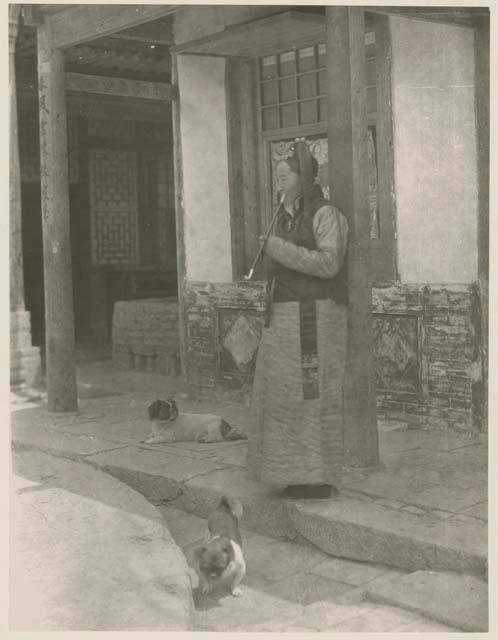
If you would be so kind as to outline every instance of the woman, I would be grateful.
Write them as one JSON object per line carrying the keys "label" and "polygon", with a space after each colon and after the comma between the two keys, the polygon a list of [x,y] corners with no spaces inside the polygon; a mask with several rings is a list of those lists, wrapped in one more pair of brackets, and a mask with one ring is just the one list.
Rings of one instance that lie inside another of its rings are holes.
{"label": "woman", "polygon": [[272,259],[270,324],[264,329],[259,349],[252,398],[252,429],[249,437],[248,468],[250,476],[261,482],[285,487],[284,495],[294,498],[324,498],[336,495],[341,481],[343,456],[343,408],[342,398],[347,336],[347,279],[344,261],[347,243],[348,226],[345,217],[323,197],[322,189],[314,183],[318,166],[303,139],[295,142],[288,158],[277,165],[278,188],[284,195],[272,236],[268,240],[265,253]]}

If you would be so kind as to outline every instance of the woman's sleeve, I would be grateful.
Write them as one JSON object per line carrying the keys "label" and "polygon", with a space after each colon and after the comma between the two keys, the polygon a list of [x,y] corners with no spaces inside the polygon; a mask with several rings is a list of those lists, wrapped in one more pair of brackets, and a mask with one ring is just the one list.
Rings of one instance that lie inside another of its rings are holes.
{"label": "woman's sleeve", "polygon": [[313,220],[313,228],[317,250],[312,250],[288,242],[277,236],[270,236],[266,248],[266,253],[275,261],[293,270],[310,275],[323,278],[333,278],[341,268],[347,247],[348,227],[347,220],[339,210],[332,206],[327,205],[320,208],[316,213]]}

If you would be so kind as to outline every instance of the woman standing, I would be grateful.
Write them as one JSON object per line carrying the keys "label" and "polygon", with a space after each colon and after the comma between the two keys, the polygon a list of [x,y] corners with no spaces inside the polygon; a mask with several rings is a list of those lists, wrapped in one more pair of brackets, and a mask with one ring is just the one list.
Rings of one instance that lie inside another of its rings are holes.
{"label": "woman standing", "polygon": [[252,428],[249,436],[248,467],[250,476],[261,482],[285,487],[285,496],[296,498],[322,498],[336,495],[342,476],[343,448],[343,383],[346,354],[347,330],[347,279],[344,261],[347,243],[348,227],[345,217],[324,198],[320,187],[314,184],[318,166],[305,141],[301,140],[293,144],[289,157],[277,165],[278,188],[284,195],[272,236],[268,240],[266,251],[272,262],[269,326],[264,329],[259,349],[252,398]]}

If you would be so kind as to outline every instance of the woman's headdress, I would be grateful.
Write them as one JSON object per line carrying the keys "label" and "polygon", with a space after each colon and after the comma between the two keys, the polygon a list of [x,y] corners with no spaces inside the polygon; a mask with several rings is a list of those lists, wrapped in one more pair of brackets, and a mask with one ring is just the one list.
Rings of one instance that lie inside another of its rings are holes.
{"label": "woman's headdress", "polygon": [[308,213],[311,208],[311,194],[315,183],[315,179],[318,173],[318,162],[313,156],[304,138],[296,138],[289,149],[289,157],[287,161],[292,170],[301,175],[301,186],[303,190],[303,210]]}
{"label": "woman's headdress", "polygon": [[300,175],[302,190],[303,188],[303,208],[305,212],[309,212],[311,204],[312,191],[318,171],[318,163],[311,153],[305,138],[296,138],[289,148],[289,154],[285,161],[287,162],[292,171]]}

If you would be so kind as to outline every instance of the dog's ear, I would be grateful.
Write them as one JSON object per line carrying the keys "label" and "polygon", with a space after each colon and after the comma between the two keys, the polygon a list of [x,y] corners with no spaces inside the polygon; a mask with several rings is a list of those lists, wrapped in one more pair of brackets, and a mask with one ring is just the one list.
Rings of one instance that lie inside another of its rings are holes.
{"label": "dog's ear", "polygon": [[157,416],[159,412],[160,406],[160,400],[155,400],[148,408],[148,413],[150,420],[154,420]]}

